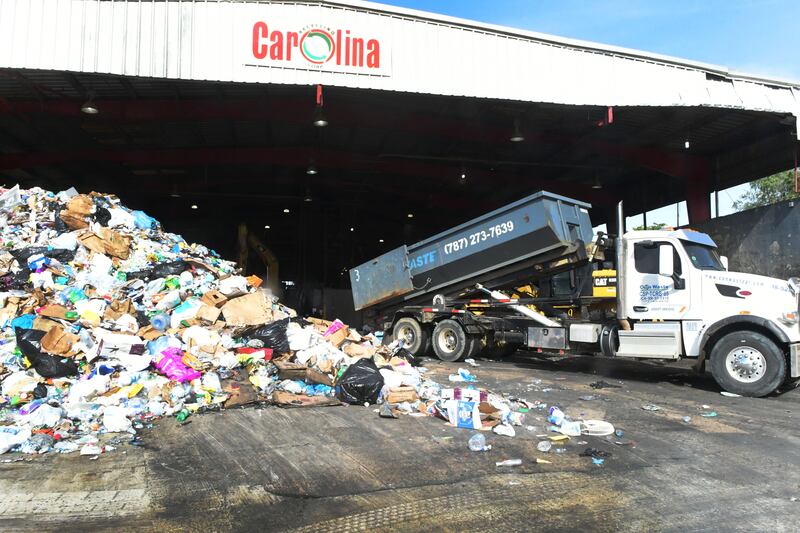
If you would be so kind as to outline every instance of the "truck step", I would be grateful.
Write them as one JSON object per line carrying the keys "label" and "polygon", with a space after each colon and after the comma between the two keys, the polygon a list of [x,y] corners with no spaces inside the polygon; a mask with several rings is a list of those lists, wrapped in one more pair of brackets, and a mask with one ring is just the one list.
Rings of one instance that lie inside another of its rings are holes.
{"label": "truck step", "polygon": [[634,324],[634,331],[619,331],[619,348],[615,356],[622,357],[670,359],[678,359],[681,354],[681,332],[679,324],[672,323]]}

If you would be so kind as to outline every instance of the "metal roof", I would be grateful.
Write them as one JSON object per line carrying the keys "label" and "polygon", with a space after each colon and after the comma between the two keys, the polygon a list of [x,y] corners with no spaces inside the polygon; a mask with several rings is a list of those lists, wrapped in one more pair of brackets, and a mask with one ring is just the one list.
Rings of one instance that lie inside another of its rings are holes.
{"label": "metal roof", "polygon": [[[800,114],[800,84],[734,72],[727,68],[643,52],[355,0],[290,2],[194,1],[137,2],[102,0],[0,0],[0,67],[70,71],[172,79],[331,86],[575,105],[640,106],[705,106]],[[374,41],[376,65],[368,66],[367,46]],[[316,48],[321,61],[313,62],[313,46],[323,44],[329,48]]]}

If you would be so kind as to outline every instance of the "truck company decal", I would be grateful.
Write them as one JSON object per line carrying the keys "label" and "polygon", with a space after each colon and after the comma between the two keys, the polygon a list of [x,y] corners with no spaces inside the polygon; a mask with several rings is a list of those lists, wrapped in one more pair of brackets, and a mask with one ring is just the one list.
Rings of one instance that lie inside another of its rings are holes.
{"label": "truck company decal", "polygon": [[666,302],[668,298],[671,287],[671,285],[644,284],[640,286],[640,299],[642,303]]}
{"label": "truck company decal", "polygon": [[386,59],[386,47],[379,38],[371,35],[363,36],[349,29],[335,29],[322,25],[309,25],[297,29],[285,28],[272,22],[258,21],[253,24],[251,34],[252,43],[251,56],[258,63],[246,65],[251,66],[297,69],[313,69],[327,71],[384,75]]}

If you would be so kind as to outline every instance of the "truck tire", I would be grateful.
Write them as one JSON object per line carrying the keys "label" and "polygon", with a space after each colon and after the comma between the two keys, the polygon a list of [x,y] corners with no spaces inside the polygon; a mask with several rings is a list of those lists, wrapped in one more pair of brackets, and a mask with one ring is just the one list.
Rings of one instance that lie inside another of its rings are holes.
{"label": "truck tire", "polygon": [[467,335],[461,325],[456,320],[446,319],[438,323],[434,329],[432,341],[433,349],[438,358],[444,361],[451,362],[457,361],[465,357],[470,357],[480,350],[480,338]]}
{"label": "truck tire", "polygon": [[395,340],[404,340],[406,349],[416,356],[421,356],[426,355],[430,352],[431,346],[431,338],[430,331],[422,326],[416,319],[409,317],[403,317],[396,322],[393,329],[393,335]]}
{"label": "truck tire", "polygon": [[749,331],[741,331],[725,334],[711,349],[711,368],[714,379],[724,390],[744,396],[757,397],[765,396],[773,392],[785,381],[787,368],[786,358],[783,352],[771,339],[760,333]]}

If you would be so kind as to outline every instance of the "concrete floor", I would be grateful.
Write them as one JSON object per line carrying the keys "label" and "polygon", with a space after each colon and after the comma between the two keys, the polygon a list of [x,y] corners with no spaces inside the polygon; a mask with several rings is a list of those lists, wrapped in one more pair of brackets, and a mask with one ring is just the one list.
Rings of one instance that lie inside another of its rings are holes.
{"label": "concrete floor", "polygon": [[[371,407],[333,407],[307,409],[247,408],[191,417],[191,423],[180,427],[173,419],[159,421],[144,437],[145,448],[125,446],[94,461],[77,455],[34,457],[3,454],[0,465],[0,530],[279,531],[576,531],[797,531],[800,526],[800,433],[798,426],[799,389],[762,399],[723,397],[710,376],[693,375],[686,364],[664,365],[658,363],[581,358],[541,360],[519,355],[504,361],[480,361],[478,385],[523,398],[559,404],[573,417],[605,419],[624,431],[623,440],[635,441],[635,446],[619,446],[603,438],[573,438],[561,454],[537,452],[535,434],[544,432],[543,412],[531,412],[526,421],[536,432],[518,426],[515,439],[487,434],[493,450],[475,454],[466,448],[471,431],[451,428],[433,418],[380,419]],[[613,453],[602,467],[577,454],[589,445]],[[430,360],[427,365],[443,384],[458,365]],[[508,458],[522,458],[523,466],[498,468],[494,462]],[[588,385],[600,379],[622,387],[594,390]],[[720,415],[715,418],[701,418],[704,403]],[[640,408],[655,403],[663,409],[651,413]],[[591,402],[577,399],[585,394],[599,397]],[[536,457],[549,460],[553,464],[535,464]]]}

